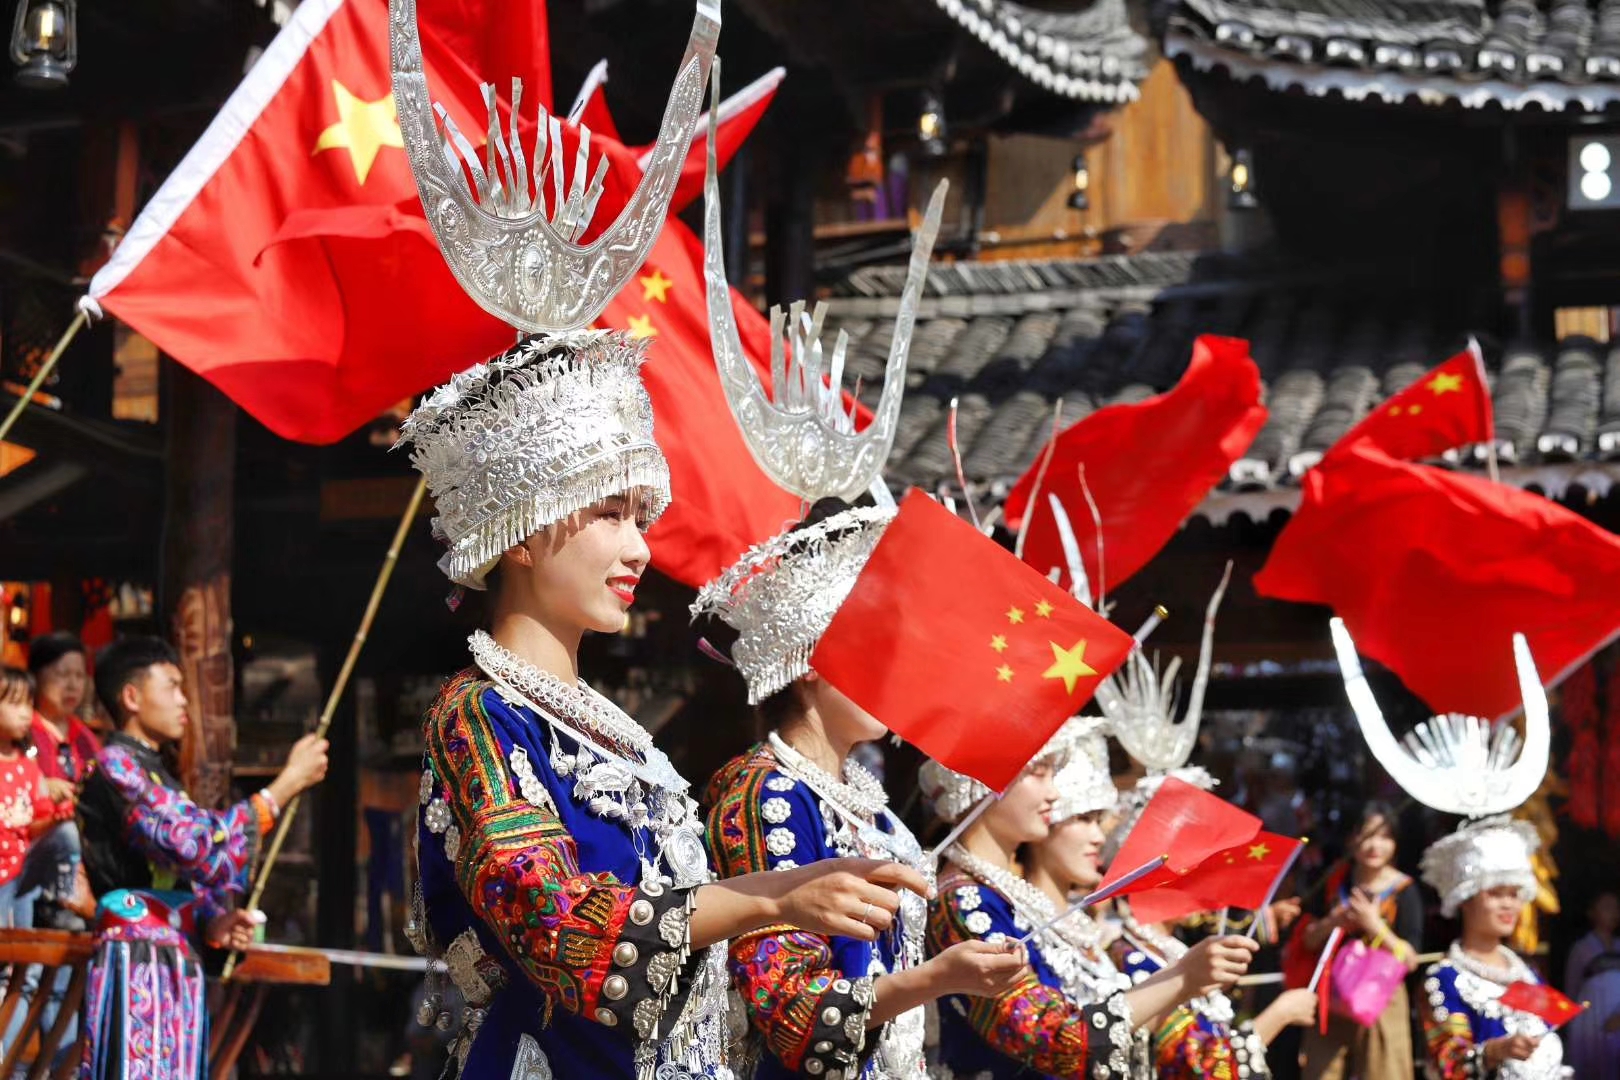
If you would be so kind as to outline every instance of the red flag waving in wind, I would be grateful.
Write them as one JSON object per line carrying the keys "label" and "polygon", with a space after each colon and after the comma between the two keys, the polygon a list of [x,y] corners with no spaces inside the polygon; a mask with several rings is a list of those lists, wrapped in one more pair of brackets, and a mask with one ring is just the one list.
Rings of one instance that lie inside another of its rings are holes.
{"label": "red flag waving in wind", "polygon": [[1254,843],[1261,832],[1261,820],[1221,798],[1172,776],[1163,780],[1115,856],[1100,887],[1105,888],[1135,868],[1165,854],[1170,858],[1163,868],[1124,889],[1124,895],[1138,896],[1161,886],[1172,886],[1193,874],[1209,858]]}
{"label": "red flag waving in wind", "polygon": [[1429,372],[1373,410],[1339,440],[1329,452],[1328,456],[1366,442],[1393,458],[1411,461],[1438,456],[1448,450],[1473,443],[1489,442],[1493,437],[1493,410],[1479,347],[1471,342],[1470,347]]}
{"label": "red flag waving in wind", "polygon": [[[1269,415],[1261,400],[1260,375],[1245,341],[1204,335],[1195,342],[1191,363],[1177,385],[1167,392],[1136,404],[1108,406],[1082,419],[1058,435],[1038,491],[1045,455],[1016,483],[1005,502],[1008,524],[1017,530],[1031,514],[1022,558],[1041,573],[1067,565],[1047,494],[1055,494],[1069,514],[1092,587],[1112,588],[1136,573],[1169,542],[1186,518],[1250,445]],[[1098,536],[1081,488],[1081,467],[1101,517],[1103,566],[1098,565]]]}
{"label": "red flag waving in wind", "polygon": [[1544,984],[1519,981],[1508,986],[1499,998],[1499,1004],[1504,1008],[1535,1015],[1556,1030],[1577,1017],[1585,1010],[1585,1005],[1577,1003],[1553,987]]}
{"label": "red flag waving in wind", "polygon": [[948,767],[1003,791],[1064,723],[1090,699],[1098,683],[1121,664],[1135,644],[1132,639],[921,492],[909,492],[810,659],[814,670],[890,729]]}
{"label": "red flag waving in wind", "polygon": [[1132,896],[1132,914],[1139,921],[1149,924],[1176,920],[1199,912],[1221,910],[1231,907],[1256,911],[1269,900],[1274,883],[1288,868],[1302,841],[1260,830],[1250,839],[1212,854],[1177,879]]}
{"label": "red flag waving in wind", "polygon": [[1305,475],[1300,507],[1278,538],[1254,586],[1263,596],[1329,606],[1343,619],[1361,652],[1390,668],[1434,710],[1495,718],[1516,710],[1521,704],[1511,645],[1513,633],[1524,632],[1539,669],[1551,686],[1620,633],[1620,538],[1540,495],[1472,476],[1399,461],[1365,444],[1335,454]]}

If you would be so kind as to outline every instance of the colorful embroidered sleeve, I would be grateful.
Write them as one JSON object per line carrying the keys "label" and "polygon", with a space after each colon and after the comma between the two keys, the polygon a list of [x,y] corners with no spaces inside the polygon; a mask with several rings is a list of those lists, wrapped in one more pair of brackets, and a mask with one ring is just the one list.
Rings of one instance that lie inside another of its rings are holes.
{"label": "colorful embroidered sleeve", "polygon": [[[1128,1046],[1133,1025],[1122,993],[1113,995],[1100,1005],[1082,1006],[1073,1003],[1058,989],[1033,976],[995,997],[961,997],[969,1023],[994,1050],[1037,1072],[1060,1077],[1110,1075],[1110,1051]],[[994,889],[956,879],[942,882],[938,898],[930,905],[928,941],[931,956],[958,942],[977,938],[994,941],[1023,936],[1014,921],[1011,907]],[[1032,948],[1032,965],[1038,973],[1042,966]]]}
{"label": "colorful embroidered sleeve", "polygon": [[[838,969],[829,938],[785,926],[772,926],[738,937],[729,948],[730,971],[752,1025],[782,1065],[808,1076],[859,1075],[873,995],[872,980],[862,972],[857,979]],[[818,798],[808,787],[773,770],[769,756],[754,752],[720,770],[712,790],[707,839],[721,877],[787,869],[832,856],[825,838]]]}
{"label": "colorful embroidered sleeve", "polygon": [[1183,1005],[1174,1010],[1154,1035],[1154,1052],[1157,1075],[1163,1078],[1240,1077],[1265,1077],[1270,1075],[1266,1062],[1264,1045],[1249,1025],[1234,1029],[1224,1024],[1216,1024],[1200,1016],[1191,1006]]}
{"label": "colorful embroidered sleeve", "polygon": [[147,771],[123,748],[111,745],[102,751],[100,767],[125,800],[124,836],[129,843],[156,867],[169,871],[193,887],[209,916],[229,908],[233,897],[245,893],[259,838],[256,817],[249,803],[243,802],[222,811],[210,811],[195,804],[183,790],[169,786]]}
{"label": "colorful embroidered sleeve", "polygon": [[1430,1007],[1421,1010],[1430,1071],[1441,1080],[1484,1080],[1487,1076],[1483,1044],[1476,1043],[1469,1013],[1456,989],[1454,969],[1443,963],[1430,967],[1425,978],[1425,990]]}
{"label": "colorful embroidered sleeve", "polygon": [[534,802],[515,789],[507,766],[515,732],[530,723],[483,682],[464,674],[450,684],[430,713],[426,727],[428,764],[434,785],[423,818],[431,832],[440,833],[461,890],[473,910],[493,930],[518,968],[559,1007],[611,1027],[623,1025],[644,1039],[652,1037],[665,1015],[677,1016],[690,984],[688,925],[695,889],[678,890],[650,880],[638,886],[622,884],[607,874],[581,872],[575,840],[564,827],[543,786],[535,785]]}

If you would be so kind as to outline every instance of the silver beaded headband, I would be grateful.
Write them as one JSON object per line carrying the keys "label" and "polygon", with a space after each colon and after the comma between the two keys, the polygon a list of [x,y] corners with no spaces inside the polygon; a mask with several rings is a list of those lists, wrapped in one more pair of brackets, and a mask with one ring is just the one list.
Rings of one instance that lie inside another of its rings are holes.
{"label": "silver beaded headband", "polygon": [[1108,722],[1099,718],[1077,716],[1068,721],[1051,740],[1042,756],[1053,756],[1059,763],[1053,779],[1057,792],[1051,819],[1054,825],[1077,816],[1116,809],[1120,796],[1111,776],[1107,740]]}

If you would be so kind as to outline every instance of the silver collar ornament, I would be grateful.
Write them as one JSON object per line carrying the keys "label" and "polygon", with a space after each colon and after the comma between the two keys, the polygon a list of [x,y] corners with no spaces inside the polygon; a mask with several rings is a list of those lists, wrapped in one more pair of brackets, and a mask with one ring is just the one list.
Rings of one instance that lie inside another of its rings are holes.
{"label": "silver collar ornament", "polygon": [[731,657],[748,684],[750,703],[758,703],[810,671],[810,656],[894,514],[893,502],[881,478],[897,427],[911,337],[947,190],[943,181],[935,191],[914,244],[879,401],[867,429],[856,432],[854,409],[843,408],[843,372],[849,337],[841,330],[829,352],[821,341],[825,306],[806,313],[803,302],[772,311],[772,393],[768,395],[740,340],[725,272],[716,162],[718,108],[711,108],[705,195],[705,273],[711,334],[718,369],[731,411],[756,462],[775,483],[810,505],[827,496],[852,502],[870,491],[878,503],[875,508],[855,508],[804,528],[785,532],[755,547],[700,592],[691,614],[718,616],[739,633]]}
{"label": "silver collar ornament", "polygon": [[667,463],[653,439],[651,404],[639,376],[645,345],[625,333],[587,330],[645,260],[662,229],[679,174],[696,131],[720,26],[717,0],[698,0],[692,32],[643,179],[623,210],[588,244],[578,242],[591,223],[603,190],[608,161],[601,159],[589,181],[591,133],[582,128],[567,183],[562,123],[540,107],[534,145],[526,151],[520,133],[522,83],[514,79],[509,131],[503,132],[493,85],[482,88],[489,116],[483,159],[447,111],[430,98],[417,19],[417,0],[389,0],[392,83],[404,144],[428,223],[455,278],[480,306],[531,337],[498,358],[464,371],[428,397],[405,424],[404,437],[436,503],[435,531],[450,547],[440,566],[457,585],[479,589],[503,550],[611,495],[636,492],[644,525],[656,520],[670,499]]}
{"label": "silver collar ornament", "polygon": [[1464,901],[1484,890],[1506,884],[1518,885],[1527,902],[1535,896],[1537,883],[1530,860],[1540,843],[1532,827],[1504,816],[1527,801],[1541,785],[1547,770],[1550,752],[1550,720],[1545,690],[1523,634],[1513,634],[1513,649],[1525,717],[1523,739],[1510,722],[1453,714],[1432,717],[1399,742],[1389,729],[1360,664],[1353,641],[1342,620],[1334,618],[1329,625],[1347,693],[1367,745],[1381,766],[1413,799],[1433,809],[1471,819],[1455,832],[1427,849],[1421,865],[1424,880],[1441,895],[1443,912],[1449,918]]}

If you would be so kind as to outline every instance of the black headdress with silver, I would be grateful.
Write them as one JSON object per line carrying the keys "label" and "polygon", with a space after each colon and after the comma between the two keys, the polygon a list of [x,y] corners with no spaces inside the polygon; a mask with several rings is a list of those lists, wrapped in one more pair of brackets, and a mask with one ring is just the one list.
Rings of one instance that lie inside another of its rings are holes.
{"label": "black headdress with silver", "polygon": [[868,428],[857,433],[854,415],[843,408],[842,375],[849,337],[841,330],[829,355],[821,340],[824,306],[807,314],[803,302],[772,311],[772,395],[768,395],[741,344],[725,272],[715,151],[717,109],[712,109],[705,194],[705,271],[711,332],[722,385],[752,455],[774,482],[810,504],[829,495],[852,501],[871,491],[879,506],[854,508],[801,529],[787,531],[753,548],[698,594],[692,615],[715,614],[739,633],[731,657],[747,682],[751,704],[759,702],[808,672],[810,655],[858,576],[895,510],[881,476],[897,426],[910,339],[944,202],[946,183],[937,187],[915,242],[890,351],[881,397]]}
{"label": "black headdress with silver", "polygon": [[1546,693],[1523,634],[1513,635],[1513,650],[1524,708],[1525,728],[1522,739],[1510,721],[1451,714],[1432,717],[1399,742],[1389,729],[1361,667],[1352,638],[1341,620],[1334,618],[1330,626],[1346,690],[1367,745],[1379,763],[1414,800],[1437,810],[1471,819],[1458,829],[1430,846],[1420,863],[1424,879],[1441,897],[1443,914],[1450,918],[1464,901],[1483,891],[1503,885],[1516,885],[1527,904],[1536,896],[1537,881],[1530,861],[1540,842],[1532,826],[1504,816],[1532,797],[1545,777],[1550,755],[1550,721]]}
{"label": "black headdress with silver", "polygon": [[540,107],[533,153],[526,153],[519,129],[522,83],[514,78],[509,132],[503,133],[493,85],[482,87],[490,117],[483,159],[446,110],[430,100],[414,0],[390,0],[392,77],[401,130],[427,220],[456,279],[480,306],[531,337],[497,359],[471,368],[428,397],[404,426],[414,464],[425,476],[439,512],[434,526],[451,547],[441,566],[456,583],[479,589],[501,551],[609,495],[639,491],[643,521],[653,521],[669,501],[668,467],[653,437],[651,404],[639,377],[645,345],[624,333],[586,330],[645,261],[662,230],[669,204],[697,127],[720,27],[718,0],[699,0],[691,33],[643,179],[621,213],[591,243],[581,244],[603,191],[607,162],[603,158],[589,179],[591,133],[581,127],[570,183],[566,183],[562,123]]}

